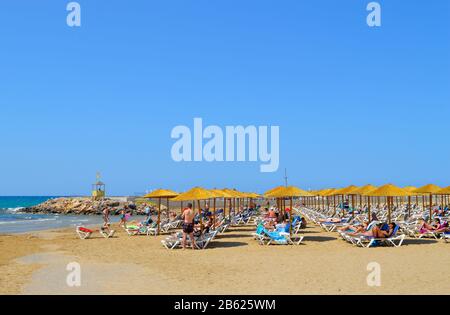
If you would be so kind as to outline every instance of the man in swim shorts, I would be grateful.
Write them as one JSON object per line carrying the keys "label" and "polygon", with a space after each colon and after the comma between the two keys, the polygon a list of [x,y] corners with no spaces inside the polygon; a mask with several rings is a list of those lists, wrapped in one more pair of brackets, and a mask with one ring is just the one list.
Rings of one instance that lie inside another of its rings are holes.
{"label": "man in swim shorts", "polygon": [[186,246],[186,241],[187,235],[189,235],[191,242],[192,249],[195,249],[196,246],[194,236],[193,234],[194,230],[194,219],[195,215],[193,210],[192,209],[192,205],[190,202],[187,207],[183,210],[182,218],[184,221],[182,226],[183,230],[183,233],[182,246],[184,250]]}

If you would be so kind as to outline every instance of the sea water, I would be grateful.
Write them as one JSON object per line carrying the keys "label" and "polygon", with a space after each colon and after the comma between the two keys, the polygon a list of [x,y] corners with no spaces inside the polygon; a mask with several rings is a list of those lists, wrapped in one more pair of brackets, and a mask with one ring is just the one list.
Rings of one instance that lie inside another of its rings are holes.
{"label": "sea water", "polygon": [[[0,196],[0,233],[22,233],[26,232],[51,229],[65,227],[74,227],[80,225],[84,226],[101,224],[103,221],[102,216],[72,215],[44,214],[39,214],[21,213],[20,211],[25,207],[34,206],[53,198],[57,196],[10,196],[4,197]],[[113,218],[112,218],[112,223],[118,220]]]}

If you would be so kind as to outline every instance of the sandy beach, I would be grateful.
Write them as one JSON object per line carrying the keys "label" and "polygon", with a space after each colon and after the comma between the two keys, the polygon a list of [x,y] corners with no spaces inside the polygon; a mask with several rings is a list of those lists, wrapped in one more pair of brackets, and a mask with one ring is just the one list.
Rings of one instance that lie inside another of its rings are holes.
{"label": "sandy beach", "polygon": [[[401,248],[357,248],[337,238],[337,234],[324,232],[315,226],[303,230],[304,246],[261,246],[250,236],[255,227],[249,226],[233,227],[214,241],[208,249],[202,251],[182,250],[166,250],[159,241],[165,237],[129,236],[116,225],[117,235],[111,239],[105,239],[96,234],[93,239],[83,240],[78,239],[73,229],[61,229],[14,235],[0,235],[0,294],[221,294],[450,294],[450,285],[446,273],[450,260],[449,244],[441,240],[407,239]],[[66,265],[75,261],[81,265],[81,287],[69,287],[66,283],[67,272]],[[369,273],[366,266],[373,261],[381,265],[381,287],[369,287],[366,279]]]}

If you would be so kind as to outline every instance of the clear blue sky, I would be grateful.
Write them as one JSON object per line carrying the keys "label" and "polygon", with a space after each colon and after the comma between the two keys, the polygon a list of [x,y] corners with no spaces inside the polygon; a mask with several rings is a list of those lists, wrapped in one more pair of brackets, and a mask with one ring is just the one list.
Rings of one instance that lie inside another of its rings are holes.
{"label": "clear blue sky", "polygon": [[[382,27],[377,29],[368,28],[366,21],[368,0],[187,0],[79,1],[82,9],[82,28],[71,28],[66,25],[66,1],[1,0],[0,8],[0,195],[49,195],[88,194],[96,172],[101,172],[110,194],[130,194],[152,188],[163,187],[183,190],[195,185],[210,187],[235,187],[243,190],[260,192],[282,182],[286,166],[291,183],[306,189],[371,183],[377,185],[390,182],[400,185],[421,185],[429,182],[450,186],[450,4],[449,0],[417,1],[379,1],[382,6]],[[172,127],[181,124],[192,125],[193,117],[202,117],[206,125],[280,125],[280,170],[275,173],[259,173],[259,163],[174,163],[170,156]]]}

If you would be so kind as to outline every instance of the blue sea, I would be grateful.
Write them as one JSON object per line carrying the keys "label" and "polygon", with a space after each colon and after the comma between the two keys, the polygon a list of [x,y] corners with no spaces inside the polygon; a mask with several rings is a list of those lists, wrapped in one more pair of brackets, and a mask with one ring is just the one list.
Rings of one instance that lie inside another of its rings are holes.
{"label": "blue sea", "polygon": [[0,196],[0,234],[9,233],[21,233],[33,231],[43,230],[81,225],[90,225],[101,224],[102,220],[101,216],[88,216],[80,215],[76,216],[70,215],[40,214],[36,214],[20,213],[21,208],[37,205],[52,198],[58,198],[55,196],[8,196],[4,197]]}

